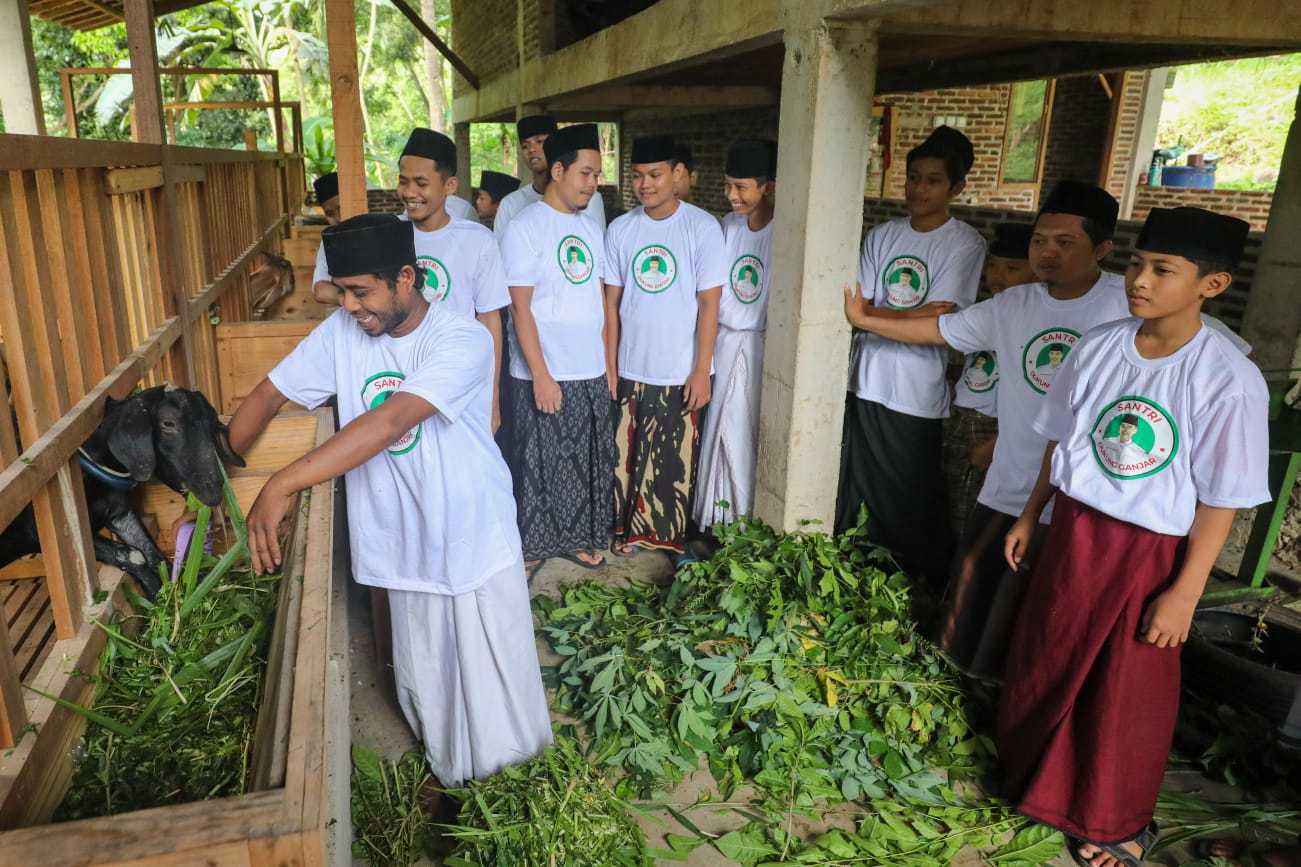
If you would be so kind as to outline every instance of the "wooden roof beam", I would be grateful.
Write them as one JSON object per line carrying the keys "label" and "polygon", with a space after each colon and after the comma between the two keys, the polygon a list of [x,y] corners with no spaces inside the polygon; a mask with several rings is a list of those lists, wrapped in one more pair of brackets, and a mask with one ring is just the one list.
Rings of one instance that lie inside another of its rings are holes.
{"label": "wooden roof beam", "polygon": [[394,5],[424,37],[428,41],[433,45],[462,77],[476,90],[480,87],[480,81],[470,68],[437,34],[405,0],[390,0]]}
{"label": "wooden roof beam", "polygon": [[710,110],[770,106],[778,105],[779,93],[775,88],[759,86],[683,86],[625,85],[598,89],[590,92],[570,95],[544,102],[545,109],[553,113],[557,111],[580,112],[586,110],[622,110],[656,108],[698,108]]}

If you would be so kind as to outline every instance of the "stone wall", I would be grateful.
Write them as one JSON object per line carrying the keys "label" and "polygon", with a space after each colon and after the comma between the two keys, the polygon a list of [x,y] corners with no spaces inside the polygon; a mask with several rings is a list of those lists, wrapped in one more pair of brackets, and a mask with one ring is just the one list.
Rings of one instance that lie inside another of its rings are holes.
{"label": "stone wall", "polygon": [[1217,189],[1199,189],[1172,187],[1150,187],[1142,185],[1137,188],[1134,206],[1133,219],[1142,221],[1152,207],[1196,206],[1235,216],[1249,222],[1254,230],[1261,231],[1265,229],[1273,199],[1273,191],[1260,191]]}
{"label": "stone wall", "polygon": [[[1252,232],[1248,239],[1243,261],[1229,290],[1206,304],[1204,311],[1219,318],[1236,331],[1240,329],[1258,258],[1262,237],[1260,232]],[[1031,222],[1034,213],[1013,209],[978,207],[957,205],[952,210],[954,216],[969,223],[988,239],[992,238],[994,224],[1007,221]],[[1143,220],[1129,220],[1118,223],[1115,241],[1115,250],[1102,264],[1109,271],[1124,272]],[[878,224],[906,213],[902,201],[886,199],[866,199],[864,207],[864,232]]]}

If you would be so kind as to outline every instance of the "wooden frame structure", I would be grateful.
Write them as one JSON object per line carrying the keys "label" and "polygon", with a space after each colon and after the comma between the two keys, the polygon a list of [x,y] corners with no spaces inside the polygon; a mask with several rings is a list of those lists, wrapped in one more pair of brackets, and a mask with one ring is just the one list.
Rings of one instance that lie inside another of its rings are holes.
{"label": "wooden frame structure", "polygon": [[[282,101],[278,70],[262,68],[184,67],[159,68],[159,75],[173,79],[176,94],[184,92],[184,79],[191,75],[225,75],[267,78],[272,97],[270,100],[218,101],[176,101],[162,104],[163,111],[167,113],[167,125],[173,140],[175,136],[174,112],[193,109],[273,109],[275,144],[276,152],[285,152],[283,113],[285,109],[291,109],[291,129],[293,133],[293,153],[301,153],[303,140],[301,106],[299,101]],[[79,75],[131,75],[134,71],[129,67],[68,67],[59,70],[61,88],[67,133],[69,138],[79,138],[79,132],[75,101],[72,90],[72,79]]]}

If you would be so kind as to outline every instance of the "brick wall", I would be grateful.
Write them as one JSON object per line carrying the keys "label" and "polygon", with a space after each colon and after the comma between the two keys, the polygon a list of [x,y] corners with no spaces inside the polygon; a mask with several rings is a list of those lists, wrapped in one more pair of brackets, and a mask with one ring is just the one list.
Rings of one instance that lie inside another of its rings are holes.
{"label": "brick wall", "polygon": [[1168,187],[1154,188],[1142,185],[1137,188],[1133,214],[1135,220],[1143,220],[1152,207],[1196,206],[1235,216],[1249,222],[1255,231],[1261,231],[1265,229],[1273,199],[1273,191],[1260,191],[1217,189],[1199,189]]}
{"label": "brick wall", "polygon": [[723,195],[723,173],[728,145],[735,139],[748,136],[776,138],[778,123],[778,109],[774,107],[715,113],[646,118],[624,122],[620,129],[620,190],[624,209],[631,209],[639,205],[631,185],[630,157],[632,140],[640,135],[670,134],[692,146],[697,166],[698,182],[693,195],[693,203],[717,215],[728,213],[730,207]]}
{"label": "brick wall", "polygon": [[[484,83],[519,66],[516,29],[517,0],[451,0],[452,47]],[[471,90],[459,75],[453,75],[453,91],[456,97]],[[540,0],[531,0],[531,5],[535,7]],[[538,37],[534,27],[534,44]],[[526,26],[526,39],[529,32]]]}
{"label": "brick wall", "polygon": [[405,209],[396,190],[367,189],[367,204],[369,213],[389,213],[400,214]]}
{"label": "brick wall", "polygon": [[[937,90],[903,95],[885,95],[878,98],[875,104],[893,106],[893,146],[889,169],[885,170],[881,194],[887,198],[902,198],[906,172],[906,156],[909,150],[922,142],[937,124],[937,117],[961,117],[961,130],[973,141],[975,161],[967,179],[967,186],[958,201],[993,207],[1014,207],[1032,209],[1037,205],[1037,190],[1001,187],[998,179],[1005,132],[1010,85],[993,85],[972,88]],[[878,188],[869,187],[869,195]]]}
{"label": "brick wall", "polygon": [[1096,75],[1058,78],[1045,155],[1042,190],[1050,190],[1059,181],[1065,179],[1096,182],[1105,156],[1111,103]]}
{"label": "brick wall", "polygon": [[[1235,331],[1240,329],[1257,262],[1263,235],[1257,231],[1249,235],[1242,263],[1229,290],[1206,304],[1204,311],[1222,320]],[[1008,221],[1032,221],[1033,214],[1022,210],[957,205],[952,208],[953,216],[970,224],[988,239],[992,239],[994,223]],[[1107,271],[1123,272],[1133,249],[1133,244],[1142,225],[1142,220],[1126,220],[1118,224],[1115,240],[1115,250],[1102,264]],[[904,204],[900,200],[880,199],[866,199],[864,205],[864,233],[879,223],[905,215]]]}
{"label": "brick wall", "polygon": [[1145,71],[1125,71],[1118,86],[1113,85],[1114,98],[1120,99],[1106,179],[1105,188],[1119,200],[1124,196],[1127,174],[1135,155],[1139,123],[1139,114],[1142,107],[1143,95],[1149,74]]}

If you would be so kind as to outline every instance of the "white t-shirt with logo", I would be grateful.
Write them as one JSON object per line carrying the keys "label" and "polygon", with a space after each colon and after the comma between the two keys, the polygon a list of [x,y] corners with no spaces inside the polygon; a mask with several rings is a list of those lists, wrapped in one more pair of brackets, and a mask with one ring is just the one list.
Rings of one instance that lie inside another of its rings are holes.
{"label": "white t-shirt with logo", "polygon": [[1033,424],[1040,436],[1059,442],[1051,461],[1051,482],[1066,495],[1112,517],[1159,533],[1180,536],[1188,534],[1198,502],[1221,508],[1248,508],[1268,501],[1268,391],[1260,371],[1224,335],[1206,326],[1172,356],[1144,359],[1134,346],[1141,319],[1130,318],[1088,331],[1070,355]]}
{"label": "white t-shirt with logo", "polygon": [[1225,323],[1215,317],[1202,313],[1201,318],[1203,323],[1223,336],[1244,356],[1249,356],[1253,349],[1251,344],[1229,328]]}
{"label": "white t-shirt with logo", "polygon": [[651,219],[640,206],[616,219],[607,230],[604,283],[623,287],[620,306],[619,377],[657,386],[683,386],[691,373],[695,354],[695,331],[698,308],[697,292],[723,286],[728,279],[724,240],[718,219],[703,210],[683,201],[670,216],[660,220]]}
{"label": "white t-shirt with logo", "polygon": [[[499,249],[491,231],[477,222],[453,217],[442,228],[432,231],[423,231],[417,227],[414,232],[417,267],[424,271],[425,281],[422,293],[431,304],[446,305],[458,313],[469,316],[501,309],[509,305],[510,299]],[[406,222],[406,215],[399,217]]]}
{"label": "white t-shirt with logo", "polygon": [[[1033,429],[1033,420],[1058,371],[1084,332],[1095,326],[1129,316],[1122,275],[1103,272],[1090,291],[1078,299],[1056,300],[1040,282],[1016,286],[959,312],[940,316],[938,326],[947,344],[966,354],[990,349],[997,354],[1000,374],[996,400],[1000,429],[991,464],[977,502],[1004,514],[1019,516],[1038,476],[1047,440]],[[1043,521],[1050,521],[1050,509],[1045,510]]]}
{"label": "white t-shirt with logo", "polygon": [[[601,260],[604,254],[601,232],[585,213],[563,214],[544,201],[528,206],[510,224],[501,246],[509,286],[532,286],[531,311],[536,322],[543,356],[549,372],[557,380],[585,380],[602,376],[606,371],[603,335],[604,317]],[[510,376],[520,379],[532,380],[512,319],[509,335],[511,344]]]}
{"label": "white t-shirt with logo", "polygon": [[457,219],[467,220],[478,224],[479,219],[477,211],[472,202],[458,195],[451,195],[446,197],[444,205],[445,209],[450,216]]}
{"label": "white t-shirt with logo", "polygon": [[318,326],[268,375],[277,389],[290,400],[313,409],[335,394],[342,426],[399,392],[414,394],[437,407],[437,411],[376,456],[346,473],[353,574],[359,583],[370,586],[453,595],[473,591],[494,574],[521,560],[511,476],[490,431],[494,360],[491,335],[480,323],[431,304],[418,328],[403,337],[369,336],[340,308]]}
{"label": "white t-shirt with logo", "polygon": [[971,409],[989,417],[997,417],[997,396],[998,380],[997,353],[991,349],[967,354],[964,359],[963,373],[955,385],[953,402],[954,406]]}
{"label": "white t-shirt with logo", "polygon": [[[528,182],[506,196],[499,202],[497,214],[494,219],[493,233],[500,244],[504,238],[506,230],[512,220],[525,209],[534,204],[542,201],[544,194],[538,192],[533,188],[532,183]],[[594,193],[583,213],[593,221],[603,235],[606,228],[606,219],[604,201],[599,192]]]}
{"label": "white t-shirt with logo", "polygon": [[720,301],[720,326],[735,330],[765,331],[771,263],[771,251],[775,220],[770,220],[766,226],[757,232],[750,230],[747,216],[729,212],[722,220],[722,229],[726,247],[724,260],[729,270]]}
{"label": "white t-shirt with logo", "polygon": [[[914,231],[907,216],[875,226],[864,239],[858,274],[863,296],[876,306],[899,310],[915,309],[933,301],[950,301],[963,308],[975,301],[987,243],[975,228],[955,218],[926,233]],[[921,418],[943,418],[949,414],[950,392],[945,376],[947,352],[943,347],[905,344],[875,335],[861,332],[854,335],[850,363],[849,388],[859,399],[877,402],[897,412]]]}

